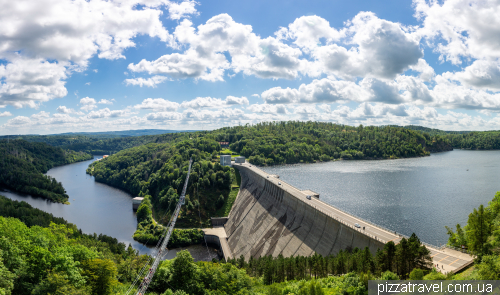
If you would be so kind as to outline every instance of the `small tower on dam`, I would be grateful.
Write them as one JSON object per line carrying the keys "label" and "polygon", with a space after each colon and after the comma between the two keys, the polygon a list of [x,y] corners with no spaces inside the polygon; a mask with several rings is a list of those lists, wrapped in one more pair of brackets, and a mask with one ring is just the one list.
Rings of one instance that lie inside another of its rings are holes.
{"label": "small tower on dam", "polygon": [[223,166],[231,166],[231,155],[221,155],[220,158],[220,164]]}
{"label": "small tower on dam", "polygon": [[132,199],[132,206],[133,210],[137,210],[142,202],[144,198],[142,197],[136,197]]}

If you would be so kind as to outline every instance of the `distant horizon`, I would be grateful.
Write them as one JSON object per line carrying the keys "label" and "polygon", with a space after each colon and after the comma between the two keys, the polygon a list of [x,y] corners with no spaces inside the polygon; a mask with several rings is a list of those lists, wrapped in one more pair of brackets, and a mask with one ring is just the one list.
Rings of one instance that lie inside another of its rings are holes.
{"label": "distant horizon", "polygon": [[335,122],[348,125],[425,125],[435,129],[454,131],[500,130],[500,3],[494,1],[454,0],[433,1],[425,0],[360,0],[352,2],[278,0],[274,1],[186,0],[77,1],[65,0],[18,0],[15,4],[5,1],[0,4],[0,11],[7,11],[0,20],[0,134],[50,134],[72,132],[96,132],[103,128],[116,129],[153,128],[179,130],[211,130],[227,126],[268,121],[286,121],[290,120]]}
{"label": "distant horizon", "polygon": [[[117,132],[140,131],[159,131],[188,132],[197,132],[208,131],[208,132],[216,130],[220,128],[217,128],[209,130],[194,130],[188,129],[184,130],[180,129],[162,129],[146,128],[144,129],[130,129],[118,130],[96,131],[89,131],[67,132],[57,133],[39,134],[35,133],[27,134],[10,134],[0,135],[0,139],[7,136],[52,136],[72,134],[87,133],[91,133],[96,134],[98,133],[103,134]],[[436,129],[445,132],[477,132],[500,131],[500,129],[482,130],[445,130],[419,125],[405,125],[403,126],[399,125],[393,125],[395,126],[405,128],[403,127],[414,126],[432,129]],[[388,126],[392,124],[384,125],[367,125],[361,124],[365,127],[379,127]],[[329,123],[350,126],[354,127],[358,127],[360,124],[354,125],[346,124],[342,124],[331,122],[324,122]],[[227,127],[235,127],[239,125],[229,126],[220,127],[222,128]],[[255,124],[266,123],[267,122],[260,122]],[[133,135],[136,136],[142,136],[140,135]],[[312,121],[315,122],[320,122],[318,121]],[[159,134],[164,134],[162,133],[156,133]],[[268,123],[273,121],[269,121]]]}

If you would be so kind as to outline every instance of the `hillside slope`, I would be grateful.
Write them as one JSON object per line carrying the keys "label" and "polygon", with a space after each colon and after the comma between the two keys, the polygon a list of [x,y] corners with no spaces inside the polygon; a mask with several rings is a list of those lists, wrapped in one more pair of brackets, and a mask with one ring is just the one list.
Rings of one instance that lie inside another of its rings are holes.
{"label": "hillside slope", "polygon": [[91,155],[85,153],[66,150],[43,143],[34,143],[21,140],[2,140],[0,143],[0,185],[18,192],[29,194],[33,196],[47,199],[54,202],[66,202],[68,197],[61,183],[50,177],[43,174],[53,167],[85,160],[93,159]]}

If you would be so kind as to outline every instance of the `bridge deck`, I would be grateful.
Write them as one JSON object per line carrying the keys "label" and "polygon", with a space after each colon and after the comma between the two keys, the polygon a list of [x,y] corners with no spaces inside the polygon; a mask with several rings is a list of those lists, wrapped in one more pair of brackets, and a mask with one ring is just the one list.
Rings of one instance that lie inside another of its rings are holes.
{"label": "bridge deck", "polygon": [[[316,198],[307,199],[305,194],[300,190],[278,178],[277,178],[250,164],[245,163],[235,165],[240,165],[250,169],[255,173],[279,186],[285,191],[318,210],[346,225],[376,240],[386,243],[392,241],[397,244],[404,236],[388,230],[354,216],[323,202]],[[460,270],[472,263],[474,258],[471,255],[447,248],[438,248],[434,246],[426,244],[426,246],[431,252],[431,256],[435,265],[439,265],[438,269],[445,273],[450,271],[455,272]],[[360,228],[355,227],[356,223],[360,225]]]}

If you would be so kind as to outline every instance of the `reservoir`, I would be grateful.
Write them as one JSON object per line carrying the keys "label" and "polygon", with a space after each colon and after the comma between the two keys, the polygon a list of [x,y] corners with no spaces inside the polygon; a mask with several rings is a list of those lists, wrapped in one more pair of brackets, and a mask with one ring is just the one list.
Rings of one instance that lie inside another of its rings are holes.
{"label": "reservoir", "polygon": [[[128,246],[130,244],[142,254],[152,254],[153,250],[136,241],[132,237],[137,225],[136,215],[132,208],[132,196],[124,191],[94,181],[94,177],[85,173],[89,164],[103,157],[95,155],[93,160],[85,161],[57,167],[51,169],[46,173],[62,183],[69,197],[70,205],[49,202],[43,199],[4,191],[0,191],[0,194],[14,200],[27,202],[34,207],[62,218],[75,225],[85,233],[91,233],[104,234],[115,238],[124,243]],[[210,260],[217,256],[211,248],[199,245],[195,245],[183,249],[188,249],[196,260]],[[169,252],[167,258],[174,258],[177,248]]]}
{"label": "reservoir", "polygon": [[[481,151],[455,150],[450,152],[437,153],[427,157],[391,160],[336,161],[332,162],[263,167],[266,172],[280,175],[280,178],[300,189],[310,189],[320,194],[320,200],[361,218],[409,236],[414,232],[425,242],[436,245],[447,243],[446,225],[454,228],[457,223],[465,226],[469,213],[481,204],[487,205],[500,188],[500,151]],[[151,254],[152,250],[131,239],[138,223],[135,214],[132,210],[132,196],[123,191],[95,181],[85,171],[89,164],[101,157],[95,156],[93,160],[57,167],[50,170],[46,173],[61,182],[69,195],[69,205],[48,202],[42,199],[5,192],[0,193],[14,200],[25,201],[33,206],[77,225],[83,232],[109,235],[128,245],[129,243],[142,254]],[[200,246],[192,246],[188,249],[197,260],[211,260],[214,256],[213,249]]]}
{"label": "reservoir", "polygon": [[436,153],[426,157],[390,160],[339,161],[310,164],[302,164],[266,167],[261,168],[268,173],[279,175],[282,180],[300,189],[310,189],[320,194],[320,200],[358,217],[409,236],[414,232],[421,240],[430,244],[439,245],[445,244],[448,239],[445,226],[455,228],[456,223],[465,226],[469,214],[481,204],[487,206],[497,191],[500,191],[500,151],[485,151],[455,150],[448,152]]}

